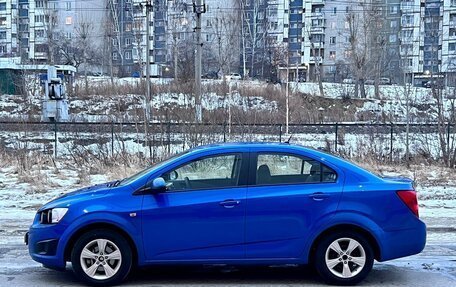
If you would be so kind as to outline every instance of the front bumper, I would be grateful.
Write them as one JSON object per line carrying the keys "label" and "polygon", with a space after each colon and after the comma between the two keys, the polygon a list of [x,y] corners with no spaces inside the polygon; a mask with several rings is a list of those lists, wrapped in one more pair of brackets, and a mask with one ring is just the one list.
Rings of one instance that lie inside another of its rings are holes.
{"label": "front bumper", "polygon": [[26,233],[24,237],[25,244],[28,244],[29,253],[33,260],[43,264],[46,267],[58,270],[64,270],[66,266],[63,249],[59,240],[65,229],[65,226],[57,224],[52,225],[50,224],[35,224],[30,227],[29,232]]}

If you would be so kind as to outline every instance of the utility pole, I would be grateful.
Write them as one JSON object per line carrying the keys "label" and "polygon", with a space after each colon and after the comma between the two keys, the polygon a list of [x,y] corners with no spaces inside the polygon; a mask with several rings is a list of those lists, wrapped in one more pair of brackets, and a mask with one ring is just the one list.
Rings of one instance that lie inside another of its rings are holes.
{"label": "utility pole", "polygon": [[[286,73],[286,89],[285,93],[286,101],[286,133],[288,136],[289,132],[289,55],[289,51],[287,51],[286,55],[287,59],[286,66],[287,64]],[[287,45],[287,50],[288,50],[288,46]]]}
{"label": "utility pole", "polygon": [[196,25],[195,29],[196,35],[196,44],[195,67],[195,110],[196,122],[202,122],[202,111],[201,100],[202,94],[201,90],[202,56],[202,51],[201,30],[201,18],[202,14],[206,12],[206,7],[202,0],[193,0],[193,9],[196,16]]}
{"label": "utility pole", "polygon": [[113,73],[113,40],[113,36],[111,32],[111,30],[108,35],[109,43],[109,54],[110,52],[109,59],[109,68],[110,78],[111,86],[115,85],[114,84]]}
{"label": "utility pole", "polygon": [[150,112],[151,97],[150,84],[150,13],[152,9],[152,5],[151,0],[147,0],[146,5],[145,3],[146,11],[146,90],[147,108],[146,106],[147,111],[145,121],[149,122],[151,117]]}

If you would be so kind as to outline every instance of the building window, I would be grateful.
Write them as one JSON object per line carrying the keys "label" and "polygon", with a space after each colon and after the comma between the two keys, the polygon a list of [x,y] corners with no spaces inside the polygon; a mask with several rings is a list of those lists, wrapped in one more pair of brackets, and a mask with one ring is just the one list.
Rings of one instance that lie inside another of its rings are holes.
{"label": "building window", "polygon": [[331,60],[335,60],[336,56],[336,51],[330,51],[329,53],[329,57]]}
{"label": "building window", "polygon": [[131,45],[132,43],[132,39],[130,38],[126,38],[125,41],[126,46],[127,45]]}
{"label": "building window", "polygon": [[132,52],[128,51],[126,52],[125,53],[125,59],[130,60],[131,58],[131,53]]}
{"label": "building window", "polygon": [[395,34],[391,34],[389,37],[389,42],[391,43],[395,43],[397,40],[397,36]]}
{"label": "building window", "polygon": [[0,54],[6,53],[7,52],[7,48],[6,45],[0,45]]}
{"label": "building window", "polygon": [[44,30],[36,30],[35,33],[37,38],[44,38],[45,35]]}
{"label": "building window", "polygon": [[402,25],[405,26],[409,25],[413,25],[413,16],[409,15],[404,15],[402,18]]}
{"label": "building window", "polygon": [[0,40],[2,40],[6,39],[6,31],[0,31]]}
{"label": "building window", "polygon": [[2,3],[0,3],[0,11],[5,11],[6,9],[6,2]]}
{"label": "building window", "polygon": [[397,26],[397,21],[396,20],[392,20],[390,23],[390,27],[392,28],[396,28]]}
{"label": "building window", "polygon": [[71,3],[72,4],[71,2],[66,2],[66,10],[69,11],[70,11],[72,7]]}
{"label": "building window", "polygon": [[7,20],[6,19],[8,18],[4,17],[0,17],[0,26],[5,26],[7,24]]}
{"label": "building window", "polygon": [[35,19],[34,17],[36,23],[44,23],[44,15],[35,15]]}
{"label": "building window", "polygon": [[449,51],[451,52],[455,52],[456,50],[456,43],[449,43],[448,48]]}
{"label": "building window", "polygon": [[390,6],[390,14],[397,14],[398,12],[398,6]]}
{"label": "building window", "polygon": [[36,3],[36,8],[43,8],[44,6],[44,1],[38,1],[34,2]]}
{"label": "building window", "polygon": [[336,15],[337,13],[337,7],[334,7],[333,10],[333,15]]}
{"label": "building window", "polygon": [[450,25],[456,24],[456,14],[450,14]]}
{"label": "building window", "polygon": [[72,37],[72,33],[71,32],[67,32],[66,34],[66,38],[69,39],[73,38]]}
{"label": "building window", "polygon": [[115,62],[118,58],[117,52],[115,52],[112,54],[112,58]]}
{"label": "building window", "polygon": [[65,20],[65,24],[68,25],[72,25],[72,17],[71,16],[67,16]]}
{"label": "building window", "polygon": [[330,44],[336,44],[336,37],[334,36],[332,37],[330,37]]}

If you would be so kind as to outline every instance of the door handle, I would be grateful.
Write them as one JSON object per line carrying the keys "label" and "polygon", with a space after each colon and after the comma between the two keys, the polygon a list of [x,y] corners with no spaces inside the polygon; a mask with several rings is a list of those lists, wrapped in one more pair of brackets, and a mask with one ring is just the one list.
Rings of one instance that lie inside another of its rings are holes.
{"label": "door handle", "polygon": [[232,208],[240,204],[240,201],[239,200],[235,200],[229,199],[231,200],[226,200],[219,203],[222,206],[226,208]]}
{"label": "door handle", "polygon": [[309,197],[316,201],[321,201],[329,197],[329,195],[325,193],[319,192],[315,192],[317,193],[310,194]]}

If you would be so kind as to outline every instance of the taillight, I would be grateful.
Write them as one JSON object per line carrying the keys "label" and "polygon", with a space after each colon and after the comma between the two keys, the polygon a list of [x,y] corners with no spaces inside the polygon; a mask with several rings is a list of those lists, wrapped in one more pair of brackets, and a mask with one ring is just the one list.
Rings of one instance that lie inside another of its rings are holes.
{"label": "taillight", "polygon": [[419,217],[418,204],[417,198],[416,191],[412,190],[406,190],[404,191],[397,191],[398,196],[417,217]]}

